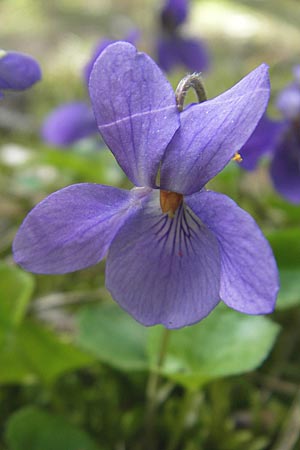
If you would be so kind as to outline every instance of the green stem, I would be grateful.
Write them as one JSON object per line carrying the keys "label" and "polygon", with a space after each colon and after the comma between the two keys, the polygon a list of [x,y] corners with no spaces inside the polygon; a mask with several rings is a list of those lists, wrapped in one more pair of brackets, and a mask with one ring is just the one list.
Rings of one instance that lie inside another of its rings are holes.
{"label": "green stem", "polygon": [[178,419],[176,422],[176,426],[173,433],[166,450],[176,450],[179,446],[181,439],[187,425],[187,418],[191,411],[197,396],[194,390],[186,390],[183,400],[180,412],[179,413]]}
{"label": "green stem", "polygon": [[150,373],[146,389],[147,404],[146,405],[146,443],[148,448],[152,450],[156,447],[155,444],[155,435],[156,437],[155,428],[155,414],[157,406],[157,396],[160,379],[160,370],[162,367],[167,353],[167,349],[169,341],[170,335],[170,330],[164,328],[162,335],[155,370]]}

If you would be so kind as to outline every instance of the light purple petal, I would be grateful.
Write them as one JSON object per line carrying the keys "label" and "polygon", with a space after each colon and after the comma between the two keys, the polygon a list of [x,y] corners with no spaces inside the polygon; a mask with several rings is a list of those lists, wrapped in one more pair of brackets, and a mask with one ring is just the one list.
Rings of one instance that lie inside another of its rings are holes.
{"label": "light purple petal", "polygon": [[249,214],[240,208],[228,197],[217,193],[204,191],[186,198],[187,203],[195,213],[215,235],[219,242],[221,261],[221,282],[220,297],[227,305],[239,311],[250,314],[265,314],[273,311],[279,287],[278,272],[272,251],[258,226]]}
{"label": "light purple petal", "polygon": [[192,72],[199,72],[207,70],[209,65],[209,57],[207,49],[204,43],[199,40],[183,38],[173,35],[169,36],[163,36],[158,39],[157,46],[158,64],[165,72],[169,72],[176,67],[181,66]]}
{"label": "light purple petal", "polygon": [[286,119],[293,120],[299,118],[300,114],[300,86],[296,83],[292,83],[280,92],[276,100],[276,105]]}
{"label": "light purple petal", "polygon": [[188,0],[167,0],[161,12],[161,19],[162,27],[167,31],[172,31],[176,29],[180,25],[184,23],[187,17],[188,11]]}
{"label": "light purple petal", "polygon": [[111,242],[120,228],[128,217],[141,207],[143,196],[147,194],[147,189],[135,189],[131,191],[127,191],[107,186],[85,183],[70,186],[52,194],[36,206],[26,217],[15,238],[13,248],[15,261],[26,270],[37,273],[65,273],[75,271],[95,264],[101,260],[105,255]]}
{"label": "light purple petal", "polygon": [[243,168],[247,170],[253,170],[256,168],[259,161],[262,156],[273,152],[275,148],[276,143],[280,137],[286,126],[285,122],[281,121],[276,121],[268,118],[266,114],[265,114],[260,121],[249,139],[241,149],[239,152],[242,158],[242,162],[238,164]]}
{"label": "light purple petal", "polygon": [[87,84],[88,85],[91,72],[94,64],[96,60],[103,51],[104,50],[105,50],[107,46],[117,41],[110,39],[101,39],[98,43],[89,62],[88,62],[84,68],[83,74],[86,82]]}
{"label": "light purple petal", "polygon": [[35,59],[25,54],[17,52],[10,51],[0,55],[0,90],[23,90],[28,88],[41,79],[41,71],[39,66]]}
{"label": "light purple petal", "polygon": [[197,322],[206,316],[219,302],[220,264],[217,241],[207,227],[203,225],[190,210],[180,206],[172,220],[167,214],[162,214],[159,204],[159,192],[155,191],[141,210],[127,221],[120,230],[109,249],[106,268],[106,284],[114,299],[137,320],[147,326],[162,323],[168,328],[179,328]]}
{"label": "light purple petal", "polygon": [[266,108],[270,91],[267,65],[263,64],[253,71],[232,88],[214,99],[195,105],[190,106],[181,113],[181,126],[175,135],[167,149],[162,162],[161,173],[161,185],[162,189],[188,194],[198,191],[213,177],[225,167],[231,159],[241,148],[251,135]]}
{"label": "light purple petal", "polygon": [[300,204],[300,138],[299,131],[296,126],[289,129],[282,137],[276,148],[274,157],[272,161],[270,171],[272,180],[276,190],[291,203]]}
{"label": "light purple petal", "polygon": [[134,46],[124,42],[118,42],[107,47],[96,61],[90,77],[90,94],[99,130],[104,140],[114,154],[118,162],[132,182],[139,186],[155,186],[156,177],[160,161],[167,145],[173,136],[179,125],[179,114],[177,110],[173,89],[156,64],[147,55],[137,52]]}
{"label": "light purple petal", "polygon": [[83,138],[91,135],[97,133],[97,126],[93,112],[91,108],[88,104],[81,102],[73,102],[60,105],[57,109],[53,110],[45,120],[41,132],[44,141],[55,146],[67,147],[73,144],[77,141]]}
{"label": "light purple petal", "polygon": [[[90,76],[94,64],[97,59],[106,47],[111,44],[117,42],[117,40],[109,39],[101,39],[96,46],[96,47],[90,60],[86,65],[84,68],[83,74],[86,82],[88,85]],[[124,40],[125,41],[135,45],[136,42],[139,36],[139,34],[138,30],[132,30]]]}

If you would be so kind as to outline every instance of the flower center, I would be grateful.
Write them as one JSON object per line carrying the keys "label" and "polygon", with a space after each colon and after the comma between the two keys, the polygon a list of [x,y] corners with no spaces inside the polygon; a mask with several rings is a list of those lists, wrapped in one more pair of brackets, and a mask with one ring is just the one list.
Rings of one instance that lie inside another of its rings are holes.
{"label": "flower center", "polygon": [[178,208],[181,204],[183,200],[183,195],[175,192],[170,191],[160,190],[160,204],[162,212],[168,214],[170,218],[173,218]]}

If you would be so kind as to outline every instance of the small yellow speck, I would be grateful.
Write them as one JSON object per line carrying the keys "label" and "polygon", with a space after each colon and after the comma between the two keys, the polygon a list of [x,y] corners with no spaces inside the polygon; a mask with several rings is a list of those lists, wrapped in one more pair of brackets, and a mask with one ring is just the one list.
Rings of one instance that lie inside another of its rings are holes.
{"label": "small yellow speck", "polygon": [[243,160],[240,154],[237,152],[232,159],[232,160],[237,162],[240,163],[243,161]]}

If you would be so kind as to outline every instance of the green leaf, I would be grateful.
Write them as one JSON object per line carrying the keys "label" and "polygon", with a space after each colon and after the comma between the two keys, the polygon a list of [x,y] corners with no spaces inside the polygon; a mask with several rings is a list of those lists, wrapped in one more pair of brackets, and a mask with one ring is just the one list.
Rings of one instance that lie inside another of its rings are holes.
{"label": "green leaf", "polygon": [[91,357],[75,347],[70,343],[64,341],[53,332],[34,322],[27,320],[17,330],[8,332],[0,330],[0,383],[25,382],[29,379],[39,379],[47,383],[52,382],[59,376],[65,372],[76,369],[83,366],[89,365],[94,361]]}
{"label": "green leaf", "polygon": [[31,369],[26,366],[28,365],[24,361],[21,349],[20,350],[17,341],[16,332],[12,330],[9,331],[1,329],[0,332],[0,383],[20,383],[24,382],[31,381],[34,375]]}
{"label": "green leaf", "polygon": [[[171,332],[167,355],[164,366],[161,371],[164,375],[188,388],[196,388],[216,378],[248,372],[258,367],[265,359],[269,353],[274,343],[280,327],[263,316],[250,316],[242,314],[220,305],[204,320],[196,325]],[[150,335],[149,352],[152,365],[155,371],[155,363],[161,338],[162,327],[154,327]]]}
{"label": "green leaf", "polygon": [[32,275],[23,271],[16,267],[8,265],[4,263],[0,263],[0,324],[7,326],[14,326],[19,324],[23,318],[26,311],[27,305],[32,295],[34,287],[34,279]]}
{"label": "green leaf", "polygon": [[285,309],[296,306],[300,304],[300,266],[296,267],[287,269],[280,269],[280,289],[276,305],[276,309]]}
{"label": "green leaf", "polygon": [[148,364],[146,352],[146,346],[147,332],[146,328],[136,322],[127,314],[119,308],[114,305],[101,305],[99,306],[86,308],[79,313],[79,333],[77,339],[78,344],[84,349],[89,351],[102,361],[112,366],[122,370],[142,370],[147,368]]}
{"label": "green leaf", "polygon": [[279,267],[282,268],[292,268],[300,266],[300,228],[299,227],[295,228],[287,228],[289,229],[278,230],[268,234],[268,239],[272,247]]}
{"label": "green leaf", "polygon": [[[261,316],[248,316],[231,310],[223,305],[221,305],[203,321],[196,325],[179,330],[170,330],[170,338],[167,349],[167,355],[161,374],[189,388],[194,388],[217,378],[246,372],[255,369],[264,361],[272,347],[279,331],[279,326],[268,319]],[[86,308],[79,313],[79,333],[77,339],[78,344],[106,363],[121,370],[157,370],[156,363],[163,330],[160,326],[146,328],[137,323],[127,314],[123,310],[112,304]]]}
{"label": "green leaf", "polygon": [[5,437],[10,450],[100,450],[88,435],[88,434],[66,421],[63,417],[47,413],[34,407],[29,407],[18,411],[13,415],[9,419],[6,430]]}

